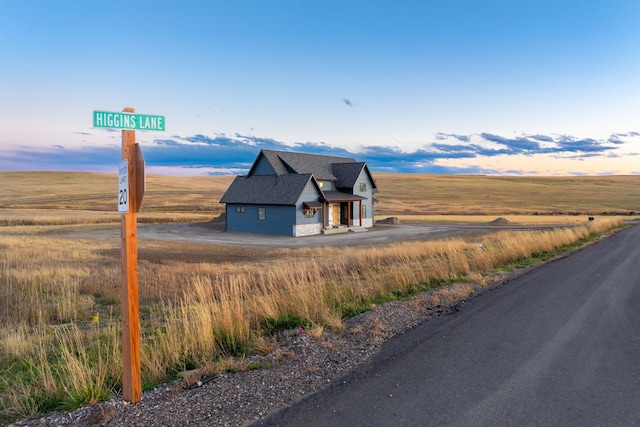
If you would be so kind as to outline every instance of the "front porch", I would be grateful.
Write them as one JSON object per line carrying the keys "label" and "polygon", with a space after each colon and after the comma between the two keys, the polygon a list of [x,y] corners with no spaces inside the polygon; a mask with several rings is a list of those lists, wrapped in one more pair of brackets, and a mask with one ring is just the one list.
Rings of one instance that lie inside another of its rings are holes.
{"label": "front porch", "polygon": [[336,191],[326,191],[322,202],[323,208],[322,221],[322,228],[325,234],[331,234],[352,231],[363,227],[363,214],[362,201],[367,199],[365,197]]}

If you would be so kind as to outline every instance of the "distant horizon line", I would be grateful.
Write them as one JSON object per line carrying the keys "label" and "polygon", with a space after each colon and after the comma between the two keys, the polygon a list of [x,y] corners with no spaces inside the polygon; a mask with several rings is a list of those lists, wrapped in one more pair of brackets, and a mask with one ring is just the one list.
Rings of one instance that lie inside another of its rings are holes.
{"label": "distant horizon line", "polygon": [[[593,174],[539,175],[533,174],[529,175],[523,174],[502,174],[480,173],[459,173],[455,172],[445,173],[416,172],[408,171],[403,172],[395,171],[380,171],[370,168],[371,172],[375,174],[396,175],[421,175],[444,176],[468,176],[491,177],[518,178],[581,178],[604,177],[640,177],[640,173],[613,173]],[[118,171],[110,172],[83,170],[85,171],[56,169],[57,170],[40,170],[32,169],[28,170],[8,169],[0,169],[0,173],[42,173],[61,174],[65,173],[72,174],[97,174],[118,176]],[[146,177],[152,175],[165,177],[180,178],[213,177],[228,177],[243,176],[246,174],[192,174],[174,175],[155,172],[146,173]]]}

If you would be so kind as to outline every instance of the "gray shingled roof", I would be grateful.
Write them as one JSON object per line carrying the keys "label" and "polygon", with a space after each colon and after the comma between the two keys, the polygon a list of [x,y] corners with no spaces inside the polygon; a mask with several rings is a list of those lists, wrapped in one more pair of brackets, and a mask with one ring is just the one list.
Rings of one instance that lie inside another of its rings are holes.
{"label": "gray shingled roof", "polygon": [[336,176],[337,180],[335,183],[336,188],[353,188],[360,173],[366,164],[362,162],[355,162],[353,163],[338,163],[332,165],[333,174]]}
{"label": "gray shingled roof", "polygon": [[[292,173],[299,174],[312,174],[316,180],[326,180],[333,181],[338,179],[334,174],[332,165],[340,163],[356,163],[355,159],[351,158],[329,156],[310,154],[292,152],[269,150],[261,150],[261,154],[265,156],[272,166],[277,174],[288,174]],[[249,175],[252,175],[250,170]]]}
{"label": "gray shingled roof", "polygon": [[312,177],[312,174],[305,174],[266,175],[266,176],[237,176],[221,199],[220,203],[266,204],[277,205],[295,205],[300,195],[303,191],[306,185]]}
{"label": "gray shingled roof", "polygon": [[[334,181],[336,189],[352,189],[363,169],[366,171],[373,183],[373,193],[377,192],[375,183],[365,162],[357,162],[352,158],[330,156],[271,150],[261,150],[247,176],[240,176],[235,179],[221,199],[220,203],[295,205],[310,179],[317,183],[318,180],[327,181]],[[333,192],[323,192],[318,188],[319,195],[324,195],[326,200],[359,200],[363,197],[337,191]],[[252,175],[253,171],[262,156],[267,160],[277,175]]]}

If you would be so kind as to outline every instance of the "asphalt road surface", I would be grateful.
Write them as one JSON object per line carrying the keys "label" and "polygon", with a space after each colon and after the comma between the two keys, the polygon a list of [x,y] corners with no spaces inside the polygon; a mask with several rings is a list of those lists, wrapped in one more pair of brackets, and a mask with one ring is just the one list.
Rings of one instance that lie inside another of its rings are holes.
{"label": "asphalt road surface", "polygon": [[326,389],[274,414],[255,425],[304,426],[614,426],[640,425],[640,226],[636,225],[564,259],[558,260],[462,304],[457,313],[428,321],[387,343],[373,362]]}

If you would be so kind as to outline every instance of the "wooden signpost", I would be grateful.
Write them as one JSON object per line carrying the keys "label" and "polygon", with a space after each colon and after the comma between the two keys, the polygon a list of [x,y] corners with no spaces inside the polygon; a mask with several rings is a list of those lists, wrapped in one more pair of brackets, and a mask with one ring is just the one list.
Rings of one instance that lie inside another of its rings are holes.
{"label": "wooden signpost", "polygon": [[123,398],[132,403],[138,403],[142,397],[140,353],[140,332],[138,278],[137,235],[137,214],[141,205],[145,189],[144,159],[139,145],[135,141],[135,130],[164,130],[164,116],[137,115],[133,108],[125,108],[122,113],[94,111],[94,127],[122,129],[122,159],[119,167],[118,210],[121,214],[121,290],[123,371],[122,376]]}

